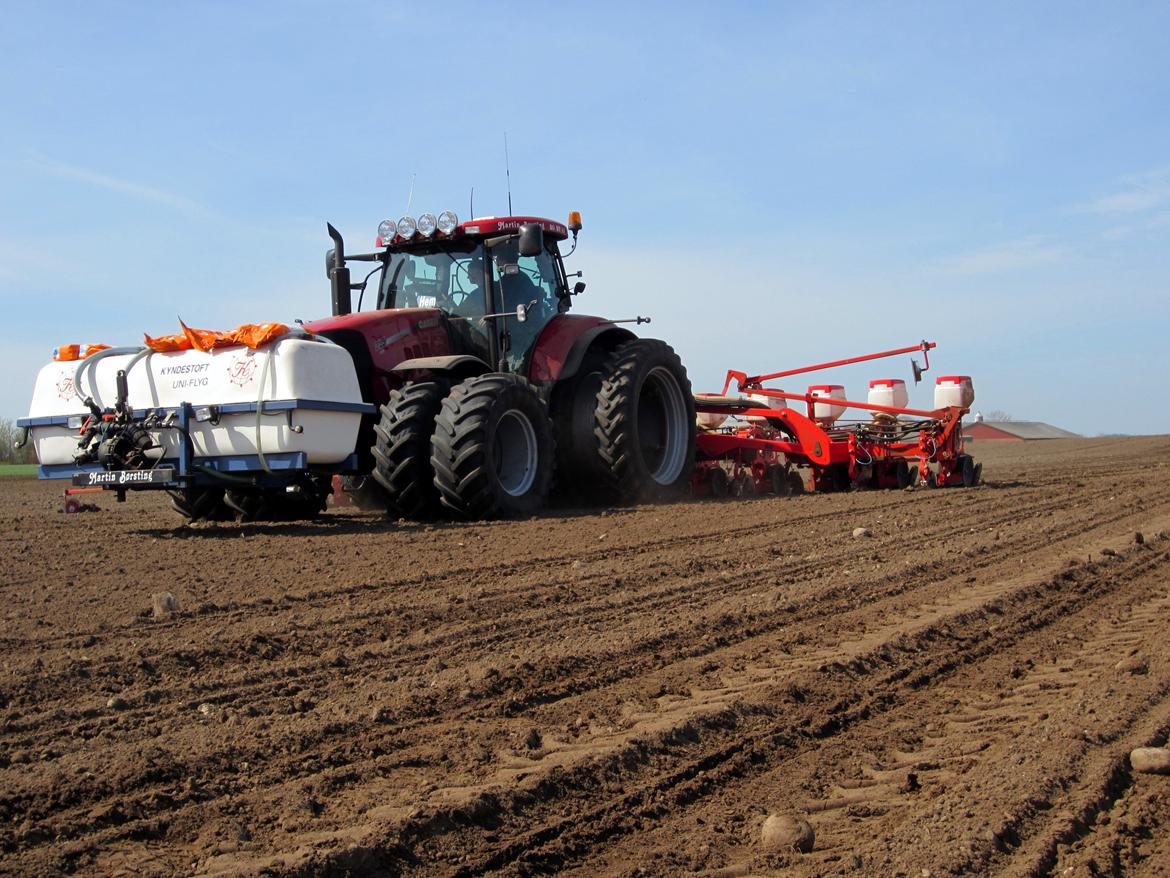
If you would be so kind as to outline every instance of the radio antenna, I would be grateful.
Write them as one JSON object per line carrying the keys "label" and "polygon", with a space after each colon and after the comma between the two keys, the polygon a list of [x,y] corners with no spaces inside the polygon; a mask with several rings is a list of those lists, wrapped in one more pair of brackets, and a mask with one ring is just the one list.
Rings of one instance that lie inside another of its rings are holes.
{"label": "radio antenna", "polygon": [[508,211],[510,217],[513,214],[510,184],[510,166],[508,152],[508,146],[507,133],[505,130],[504,135],[505,155],[506,175],[508,198]]}
{"label": "radio antenna", "polygon": [[474,207],[474,187],[471,187],[470,197],[469,212],[469,219],[475,218]]}
{"label": "radio antenna", "polygon": [[406,209],[406,214],[409,215],[411,207],[415,182],[416,174],[412,173]]}

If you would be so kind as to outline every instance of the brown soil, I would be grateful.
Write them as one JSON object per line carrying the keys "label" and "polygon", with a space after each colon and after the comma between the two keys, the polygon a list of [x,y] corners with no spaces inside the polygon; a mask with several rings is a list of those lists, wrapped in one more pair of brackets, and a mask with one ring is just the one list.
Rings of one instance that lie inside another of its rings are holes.
{"label": "brown soil", "polygon": [[[16,875],[436,875],[949,875],[1170,875],[1170,777],[1131,774],[1127,757],[1133,747],[1165,744],[1170,727],[1170,438],[978,445],[987,484],[978,488],[695,502],[471,525],[416,526],[340,509],[311,524],[181,525],[160,496],[97,497],[98,512],[62,515],[59,483],[0,481],[0,550],[6,559],[0,597],[0,872]],[[762,847],[760,829],[769,813],[805,816],[816,834],[810,853]],[[178,614],[154,618],[151,595],[168,590],[180,601]]]}

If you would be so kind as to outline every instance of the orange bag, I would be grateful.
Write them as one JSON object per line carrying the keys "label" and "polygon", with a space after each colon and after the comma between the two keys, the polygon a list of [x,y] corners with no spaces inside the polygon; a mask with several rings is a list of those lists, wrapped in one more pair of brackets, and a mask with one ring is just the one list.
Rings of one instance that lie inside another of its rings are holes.
{"label": "orange bag", "polygon": [[228,334],[232,338],[232,343],[245,345],[253,349],[259,348],[276,340],[288,332],[290,327],[282,323],[265,323],[261,324],[243,324]]}
{"label": "orange bag", "polygon": [[185,335],[178,333],[154,338],[144,333],[144,342],[145,346],[156,352],[175,352],[191,349],[191,343]]}
{"label": "orange bag", "polygon": [[110,345],[100,344],[75,344],[71,345],[61,345],[54,349],[53,360],[60,362],[82,360],[100,351],[109,349]]}
{"label": "orange bag", "polygon": [[274,341],[288,332],[290,327],[281,323],[245,324],[227,332],[197,329],[189,327],[179,320],[183,332],[155,338],[144,334],[144,344],[152,350],[159,352],[170,352],[194,349],[207,352],[217,348],[243,344],[254,350]]}

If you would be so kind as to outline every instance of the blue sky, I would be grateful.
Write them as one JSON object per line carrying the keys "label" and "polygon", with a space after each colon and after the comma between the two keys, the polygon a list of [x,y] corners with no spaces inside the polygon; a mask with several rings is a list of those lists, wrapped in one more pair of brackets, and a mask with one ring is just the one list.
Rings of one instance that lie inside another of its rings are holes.
{"label": "blue sky", "polygon": [[[223,329],[242,322],[319,317],[328,311],[324,222],[338,224],[352,250],[369,249],[379,220],[401,215],[415,174],[414,212],[452,208],[465,217],[473,185],[478,214],[506,212],[502,132],[508,131],[516,211],[562,218],[572,208],[585,214],[580,247],[568,265],[590,284],[575,308],[612,317],[653,314],[652,332],[680,350],[697,390],[719,389],[726,368],[766,371],[933,339],[936,374],[972,374],[980,407],[1085,432],[1170,432],[1170,111],[1170,5],[1121,3],[340,4],[294,3],[9,3],[0,41],[0,290],[9,378],[0,389],[0,417],[25,414],[36,370],[59,342],[128,343],[175,327],[177,315],[192,325]],[[908,363],[889,361],[839,373],[855,397],[871,377],[907,377]],[[919,387],[911,401],[927,405],[930,389]]]}

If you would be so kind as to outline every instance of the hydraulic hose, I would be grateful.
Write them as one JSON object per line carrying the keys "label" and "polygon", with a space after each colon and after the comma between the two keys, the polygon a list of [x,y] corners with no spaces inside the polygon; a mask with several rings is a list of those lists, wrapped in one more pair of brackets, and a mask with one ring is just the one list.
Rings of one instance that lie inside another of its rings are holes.
{"label": "hydraulic hose", "polygon": [[192,468],[210,477],[234,484],[238,484],[250,486],[253,484],[252,479],[246,477],[233,475],[221,472],[205,465],[195,464]]}
{"label": "hydraulic hose", "polygon": [[[73,383],[75,395],[81,402],[86,403],[87,397],[82,394],[81,385],[83,372],[87,369],[92,369],[101,360],[111,356],[120,355],[141,354],[150,350],[142,346],[128,346],[107,349],[91,355],[80,362],[74,374]],[[137,358],[131,362],[137,362]]]}

